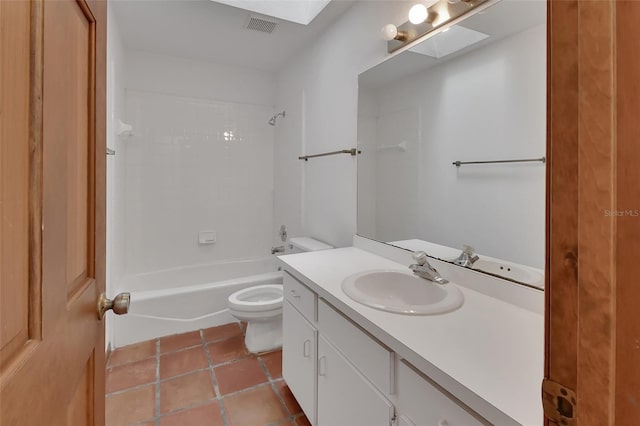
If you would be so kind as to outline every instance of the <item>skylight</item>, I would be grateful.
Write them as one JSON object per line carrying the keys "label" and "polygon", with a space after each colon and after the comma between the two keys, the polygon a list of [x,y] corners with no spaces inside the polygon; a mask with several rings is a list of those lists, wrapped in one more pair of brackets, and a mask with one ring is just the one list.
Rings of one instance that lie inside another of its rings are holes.
{"label": "skylight", "polygon": [[216,2],[251,11],[300,24],[307,25],[328,5],[331,0],[211,0]]}
{"label": "skylight", "polygon": [[465,48],[483,40],[490,36],[486,34],[457,25],[451,27],[436,35],[418,44],[409,50],[436,58],[441,58],[455,52]]}

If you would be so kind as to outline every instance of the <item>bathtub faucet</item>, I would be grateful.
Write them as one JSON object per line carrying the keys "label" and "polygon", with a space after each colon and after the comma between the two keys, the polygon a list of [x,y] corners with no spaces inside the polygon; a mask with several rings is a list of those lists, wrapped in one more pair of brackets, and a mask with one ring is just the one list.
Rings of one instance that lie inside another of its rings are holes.
{"label": "bathtub faucet", "polygon": [[282,246],[272,247],[271,249],[271,253],[272,255],[278,253],[283,253],[285,252],[285,248],[283,244]]}

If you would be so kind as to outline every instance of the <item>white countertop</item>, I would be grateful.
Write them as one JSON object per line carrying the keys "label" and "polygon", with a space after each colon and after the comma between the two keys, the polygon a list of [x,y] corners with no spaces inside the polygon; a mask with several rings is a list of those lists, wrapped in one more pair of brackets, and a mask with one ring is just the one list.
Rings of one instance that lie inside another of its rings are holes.
{"label": "white countertop", "polygon": [[[540,312],[536,312],[459,285],[465,299],[463,306],[454,312],[428,316],[410,316],[385,312],[362,305],[349,298],[341,289],[342,281],[349,275],[371,269],[393,269],[406,270],[406,266],[358,248],[351,247],[339,249],[283,256],[279,257],[285,269],[341,311],[464,403],[494,424],[521,424],[527,426],[541,425],[543,418],[541,399],[541,382],[543,377],[544,319]],[[447,278],[443,269],[439,269],[442,275]],[[534,291],[523,287],[523,292]]]}

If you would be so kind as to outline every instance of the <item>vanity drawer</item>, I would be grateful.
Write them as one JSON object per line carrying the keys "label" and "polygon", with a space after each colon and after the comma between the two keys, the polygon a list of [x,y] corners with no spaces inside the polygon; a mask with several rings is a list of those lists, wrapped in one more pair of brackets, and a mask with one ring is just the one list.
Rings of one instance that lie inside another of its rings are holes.
{"label": "vanity drawer", "polygon": [[367,378],[386,396],[394,393],[392,376],[393,370],[394,353],[379,343],[337,311],[323,299],[318,300],[318,327],[321,334],[329,339],[353,364]]}
{"label": "vanity drawer", "polygon": [[283,280],[284,290],[284,297],[308,320],[313,323],[316,321],[316,294],[295,278],[285,271]]}
{"label": "vanity drawer", "polygon": [[454,398],[444,391],[436,384],[402,360],[398,362],[397,379],[397,406],[399,413],[405,420],[406,424],[425,425],[474,426],[491,425],[485,421],[478,415],[457,402]]}

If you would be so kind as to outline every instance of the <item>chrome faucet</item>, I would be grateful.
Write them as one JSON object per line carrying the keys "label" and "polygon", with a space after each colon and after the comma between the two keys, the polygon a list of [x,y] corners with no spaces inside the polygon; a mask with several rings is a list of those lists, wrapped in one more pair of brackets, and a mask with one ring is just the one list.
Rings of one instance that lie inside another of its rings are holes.
{"label": "chrome faucet", "polygon": [[285,248],[283,244],[282,246],[272,247],[271,249],[271,253],[272,255],[278,253],[283,253],[285,252]]}
{"label": "chrome faucet", "polygon": [[426,253],[422,251],[417,251],[413,253],[413,258],[416,262],[416,264],[409,265],[409,267],[413,272],[417,276],[439,284],[447,284],[449,281],[445,279],[438,273],[436,269],[431,266],[428,262]]}
{"label": "chrome faucet", "polygon": [[454,264],[464,267],[468,268],[472,268],[473,264],[479,259],[478,255],[474,253],[475,249],[468,245],[463,245],[463,250],[461,254],[454,260]]}

